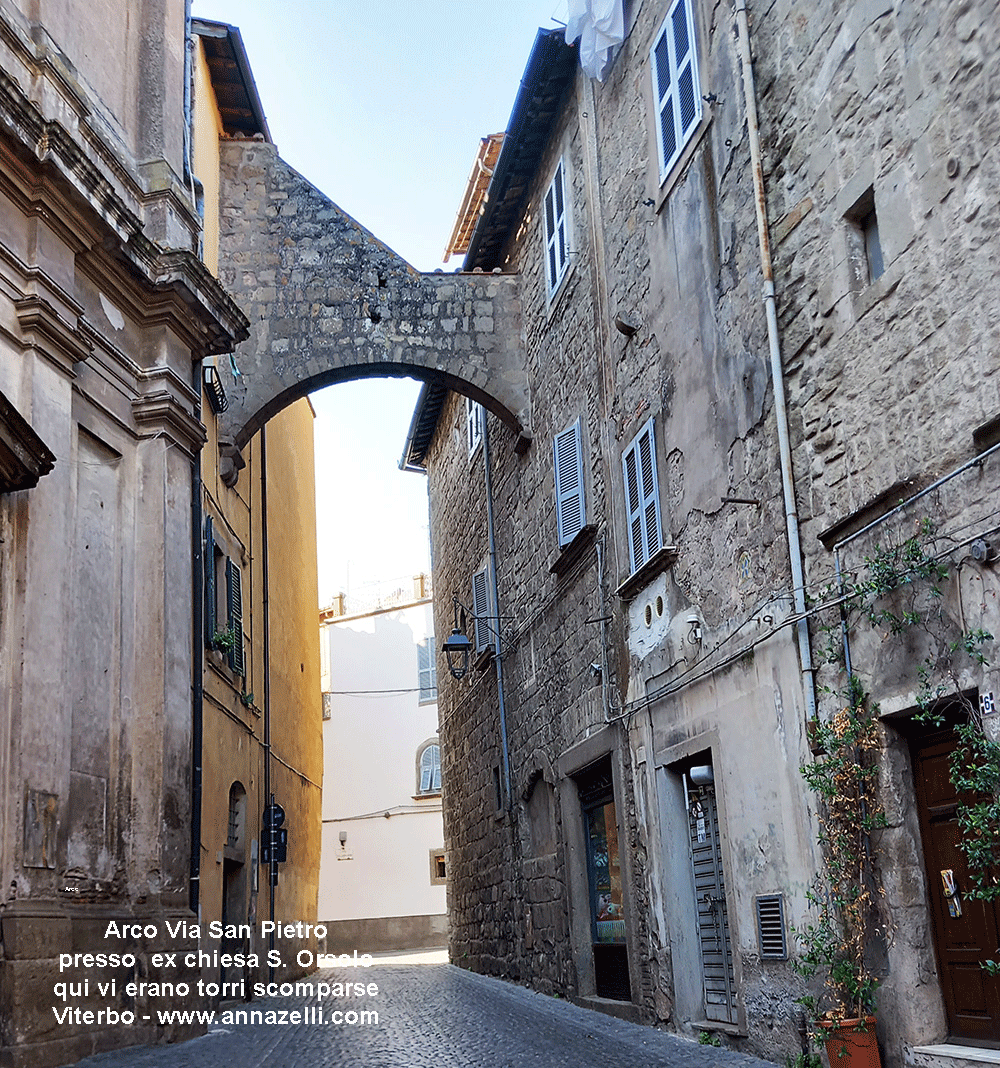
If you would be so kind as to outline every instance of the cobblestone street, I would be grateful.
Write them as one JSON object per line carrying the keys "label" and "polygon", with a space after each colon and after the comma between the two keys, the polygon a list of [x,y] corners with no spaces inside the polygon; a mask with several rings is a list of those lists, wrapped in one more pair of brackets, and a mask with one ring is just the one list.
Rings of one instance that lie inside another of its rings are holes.
{"label": "cobblestone street", "polygon": [[[98,1055],[79,1062],[80,1068],[308,1068],[536,1068],[606,1068],[618,1064],[636,1068],[774,1068],[767,1062],[727,1050],[704,1046],[595,1012],[503,982],[469,973],[439,961],[444,955],[422,955],[422,963],[403,963],[399,958],[377,959],[370,969],[323,970],[309,977],[313,981],[378,983],[378,997],[352,1000],[326,998],[321,1004],[326,1024],[213,1026],[205,1036],[177,1045],[135,1048]],[[379,1022],[373,1026],[334,1025],[328,1021],[334,1010],[377,1009]],[[232,1007],[267,1011],[303,1009],[302,999],[274,998]]]}

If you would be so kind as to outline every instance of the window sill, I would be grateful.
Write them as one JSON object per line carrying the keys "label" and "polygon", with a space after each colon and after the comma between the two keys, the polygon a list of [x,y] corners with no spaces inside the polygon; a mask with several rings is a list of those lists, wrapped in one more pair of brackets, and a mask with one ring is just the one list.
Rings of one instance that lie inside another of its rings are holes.
{"label": "window sill", "polygon": [[661,547],[656,553],[618,587],[616,591],[617,596],[623,600],[629,600],[659,574],[673,566],[679,555],[678,547],[671,545]]}
{"label": "window sill", "polygon": [[561,576],[568,572],[572,567],[583,555],[586,550],[593,544],[597,528],[593,525],[588,525],[583,527],[573,539],[565,546],[561,550],[549,568],[550,573]]}
{"label": "window sill", "polygon": [[441,790],[431,791],[411,795],[414,801],[437,800],[441,800]]}
{"label": "window sill", "polygon": [[860,320],[879,302],[894,293],[902,278],[903,272],[898,260],[894,263],[890,264],[879,278],[852,295],[852,303],[855,320]]}
{"label": "window sill", "polygon": [[495,650],[493,645],[488,645],[476,654],[473,661],[472,666],[475,671],[483,671],[493,659],[495,655]]}

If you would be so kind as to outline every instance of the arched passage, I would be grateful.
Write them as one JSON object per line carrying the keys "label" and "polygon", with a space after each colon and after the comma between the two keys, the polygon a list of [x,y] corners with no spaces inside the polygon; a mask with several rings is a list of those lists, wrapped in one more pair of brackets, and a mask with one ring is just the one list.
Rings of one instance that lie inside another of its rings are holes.
{"label": "arched passage", "polygon": [[522,340],[518,277],[492,274],[420,274],[283,162],[269,142],[233,140],[222,144],[220,205],[222,281],[250,319],[250,336],[236,351],[234,367],[220,359],[219,370],[230,404],[219,420],[220,443],[237,453],[271,416],[295,399],[328,384],[368,376],[410,377],[438,382],[477,399],[522,437],[530,423]]}

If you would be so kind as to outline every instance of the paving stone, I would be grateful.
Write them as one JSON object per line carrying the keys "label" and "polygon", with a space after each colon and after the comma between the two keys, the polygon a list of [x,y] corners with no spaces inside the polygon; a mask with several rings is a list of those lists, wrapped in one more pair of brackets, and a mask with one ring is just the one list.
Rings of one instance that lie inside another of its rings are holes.
{"label": "paving stone", "polygon": [[[398,964],[377,962],[369,969],[330,969],[314,973],[312,981],[378,983],[378,997],[352,1000],[351,1008],[378,1010],[377,1026],[339,1026],[328,1024],[213,1026],[206,1035],[178,1045],[132,1048],[99,1055],[78,1062],[78,1068],[281,1068],[349,1068],[362,1065],[377,1068],[563,1068],[603,1068],[616,1064],[641,1068],[772,1068],[769,1062],[729,1050],[701,1045],[446,964]],[[229,1007],[267,1012],[304,1008],[301,999],[273,998]],[[347,1008],[345,1000],[328,998],[320,1003],[326,1018],[337,1008]]]}

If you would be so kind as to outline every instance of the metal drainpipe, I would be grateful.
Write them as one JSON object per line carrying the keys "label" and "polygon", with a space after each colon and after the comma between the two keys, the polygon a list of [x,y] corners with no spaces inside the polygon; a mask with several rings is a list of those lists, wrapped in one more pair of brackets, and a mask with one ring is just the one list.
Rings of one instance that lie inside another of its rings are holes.
{"label": "metal drainpipe", "polygon": [[[746,0],[736,0],[736,8],[747,120],[755,193],[755,204],[763,279],[763,287],[777,428],[790,564],[792,574],[794,609],[797,615],[803,616],[806,610],[801,548],[785,397],[785,390],[775,303],[775,291],[770,247],[754,78],[752,68]],[[815,681],[807,621],[803,617],[796,625],[801,668],[807,708],[807,719],[814,718],[816,710]]]}
{"label": "metal drainpipe", "polygon": [[[267,805],[274,805],[274,796],[271,790],[271,714],[269,599],[268,516],[266,427],[262,426],[260,432],[261,542],[263,658],[263,727],[265,756],[264,775],[264,795]],[[277,864],[272,846],[268,865],[269,919],[273,922],[275,914],[275,877],[277,873]],[[274,982],[274,967],[270,963],[271,957],[269,952],[268,982]],[[272,928],[269,937],[269,951],[274,950],[275,936]]]}
{"label": "metal drainpipe", "polygon": [[[200,449],[191,463],[192,475],[192,675],[192,751],[191,840],[189,905],[200,923],[200,865],[203,776],[203,719],[204,701],[203,678],[204,664],[203,651],[204,605],[203,572],[202,509],[201,453]],[[196,393],[195,418],[201,422],[201,392],[202,362],[199,358],[193,363],[194,387]]]}
{"label": "metal drainpipe", "polygon": [[484,408],[482,414],[482,439],[489,550],[489,559],[492,588],[493,604],[496,615],[495,640],[497,645],[495,659],[501,739],[504,768],[504,795],[505,809],[509,811],[511,806],[511,771],[505,709],[503,678],[503,659],[500,636],[500,620],[497,577],[495,530],[493,506],[493,499],[487,424],[489,419]]}

